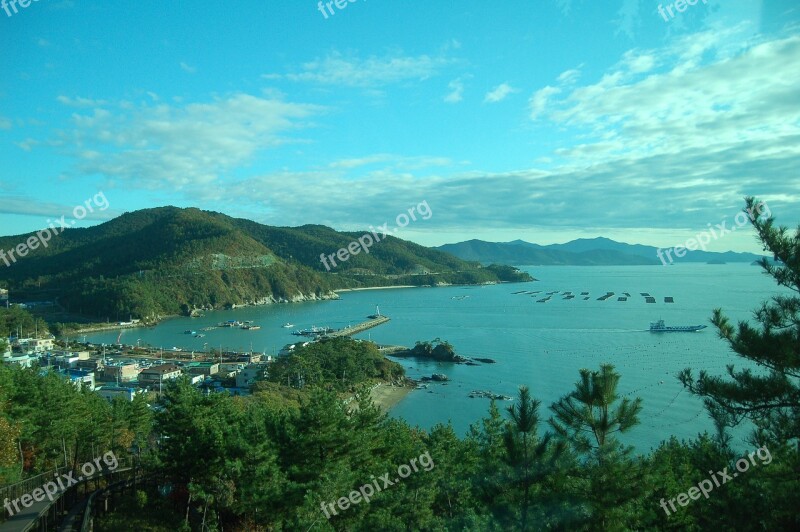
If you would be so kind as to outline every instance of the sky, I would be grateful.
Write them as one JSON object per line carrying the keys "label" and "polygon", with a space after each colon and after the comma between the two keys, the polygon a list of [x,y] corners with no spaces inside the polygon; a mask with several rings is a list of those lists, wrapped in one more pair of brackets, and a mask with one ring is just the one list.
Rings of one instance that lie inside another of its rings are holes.
{"label": "sky", "polygon": [[[316,223],[351,232],[385,224],[405,225],[399,215],[424,202],[432,214],[410,221],[395,235],[428,246],[477,238],[493,242],[520,239],[543,244],[600,236],[668,248],[723,222],[730,229],[748,194],[762,199],[779,224],[796,227],[800,218],[800,5],[796,0],[699,0],[693,5],[645,0],[509,0],[504,2],[425,0],[362,0],[319,3],[311,0],[166,1],[21,0],[28,5],[0,3],[0,235],[16,235],[42,228],[64,215],[78,227],[92,226],[129,211],[162,206],[196,207],[281,227]],[[762,251],[751,230],[743,228],[712,240],[709,250]],[[78,207],[99,196],[108,199],[85,215]]]}

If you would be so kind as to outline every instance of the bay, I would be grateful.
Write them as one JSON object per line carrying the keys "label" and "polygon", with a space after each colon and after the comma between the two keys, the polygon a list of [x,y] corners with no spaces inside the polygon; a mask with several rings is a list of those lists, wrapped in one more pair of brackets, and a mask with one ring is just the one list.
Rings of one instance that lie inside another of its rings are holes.
{"label": "bay", "polygon": [[[670,266],[575,267],[571,266],[522,268],[540,280],[530,283],[354,291],[340,293],[341,300],[275,305],[209,312],[202,318],[177,318],[164,321],[155,328],[124,330],[121,343],[200,350],[212,347],[229,350],[277,353],[284,345],[298,340],[290,331],[315,325],[339,328],[362,321],[378,307],[392,321],[357,336],[381,343],[412,346],[416,340],[448,340],[462,356],[492,358],[497,363],[471,366],[412,359],[398,359],[412,379],[444,372],[451,380],[446,384],[431,384],[427,390],[414,390],[390,412],[425,429],[449,421],[460,435],[488,412],[489,399],[467,397],[472,390],[486,390],[515,397],[520,385],[529,385],[534,397],[542,401],[541,418],[550,418],[549,405],[573,389],[581,368],[598,369],[601,363],[612,363],[622,376],[618,390],[623,397],[642,397],[641,423],[620,439],[644,452],[671,436],[690,439],[702,431],[715,432],[701,401],[684,390],[675,375],[684,368],[704,369],[715,375],[724,375],[727,363],[749,368],[717,335],[709,320],[713,309],[720,306],[733,321],[752,319],[752,311],[773,294],[784,293],[759,267],[743,264],[677,264]],[[232,328],[214,329],[200,339],[183,333],[232,319],[253,321],[263,329],[250,331]],[[663,318],[667,325],[710,325],[697,333],[649,333],[648,322]],[[111,331],[86,335],[87,341],[114,343],[120,333]],[[734,430],[735,447],[745,448],[746,429]],[[546,303],[538,303],[545,292],[559,291]],[[642,292],[654,296],[657,303],[646,303]],[[603,302],[597,299],[608,291],[616,294]],[[537,294],[512,294],[520,290],[541,292]],[[286,321],[296,325],[291,329],[280,328]],[[625,292],[630,294],[626,301],[617,300]],[[564,300],[567,291],[576,297]],[[501,400],[501,408],[512,404]],[[669,295],[675,303],[664,302]]]}

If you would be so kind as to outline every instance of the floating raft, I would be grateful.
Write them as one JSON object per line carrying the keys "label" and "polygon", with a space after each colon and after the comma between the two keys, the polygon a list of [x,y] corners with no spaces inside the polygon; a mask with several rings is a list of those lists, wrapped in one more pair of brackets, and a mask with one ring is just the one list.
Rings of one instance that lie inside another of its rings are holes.
{"label": "floating raft", "polygon": [[672,296],[667,296],[664,298],[664,302],[667,303],[674,303],[674,300]]}
{"label": "floating raft", "polygon": [[616,300],[621,301],[627,301],[627,297],[621,296]]}
{"label": "floating raft", "polygon": [[602,301],[604,301],[608,299],[614,295],[614,292],[607,292],[606,294],[598,298],[597,300]]}
{"label": "floating raft", "polygon": [[649,296],[645,297],[646,303],[656,303],[656,301],[655,297]]}

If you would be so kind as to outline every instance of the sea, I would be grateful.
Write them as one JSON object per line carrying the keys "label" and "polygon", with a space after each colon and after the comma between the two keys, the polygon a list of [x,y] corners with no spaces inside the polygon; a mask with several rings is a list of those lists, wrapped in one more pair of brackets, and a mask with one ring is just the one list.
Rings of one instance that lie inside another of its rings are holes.
{"label": "sea", "polygon": [[[412,346],[418,341],[447,340],[461,356],[495,359],[496,363],[474,366],[413,359],[396,359],[414,380],[439,372],[450,377],[448,383],[431,383],[427,389],[412,390],[389,414],[426,429],[449,422],[462,435],[489,413],[490,399],[468,397],[472,390],[484,390],[513,397],[524,384],[541,403],[540,414],[544,431],[552,403],[574,390],[581,368],[595,369],[610,362],[621,375],[618,390],[620,397],[639,397],[644,401],[639,424],[618,438],[644,454],[672,435],[685,440],[715,429],[700,399],[686,391],[675,376],[685,368],[724,376],[727,366],[756,367],[734,354],[709,321],[714,308],[721,308],[734,324],[741,320],[753,321],[753,310],[772,296],[785,293],[760,267],[747,264],[676,264],[669,266],[568,266],[524,267],[537,281],[488,285],[385,289],[342,292],[340,300],[279,304],[209,312],[202,318],[171,318],[154,327],[124,330],[119,342],[165,349],[203,350],[211,348],[276,354],[285,344],[298,342],[290,331],[314,326],[340,328],[363,321],[377,309],[392,321],[356,336],[382,344]],[[709,325],[706,329],[691,333],[649,333],[649,323],[661,319],[668,325]],[[251,320],[262,327],[259,331],[225,328],[204,332],[199,329],[229,320]],[[118,330],[85,335],[86,342],[117,343]],[[733,447],[747,450],[748,426],[733,430]],[[207,336],[197,339],[186,330],[199,331]],[[554,292],[547,302],[539,302],[547,292]],[[644,294],[649,294],[656,303],[647,303]],[[597,299],[611,291],[614,295],[604,300]],[[512,402],[498,401],[503,410]],[[287,321],[295,327],[281,328]]]}

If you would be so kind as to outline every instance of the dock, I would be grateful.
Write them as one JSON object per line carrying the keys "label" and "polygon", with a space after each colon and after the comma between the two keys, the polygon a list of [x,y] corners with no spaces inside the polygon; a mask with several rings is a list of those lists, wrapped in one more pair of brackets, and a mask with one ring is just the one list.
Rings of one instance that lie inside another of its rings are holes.
{"label": "dock", "polygon": [[389,317],[379,315],[364,322],[335,331],[324,336],[330,338],[334,338],[354,335],[383,324],[391,320]]}

